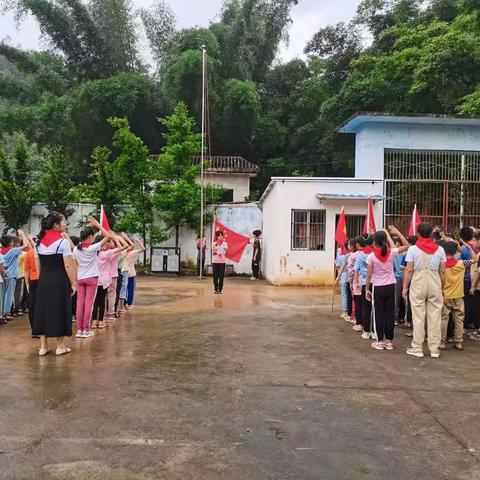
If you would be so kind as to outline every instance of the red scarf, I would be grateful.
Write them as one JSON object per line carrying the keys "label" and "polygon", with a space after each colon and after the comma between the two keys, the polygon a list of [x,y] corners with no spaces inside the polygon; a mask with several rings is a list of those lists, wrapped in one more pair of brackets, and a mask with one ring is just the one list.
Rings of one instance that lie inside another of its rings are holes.
{"label": "red scarf", "polygon": [[433,254],[438,250],[439,246],[430,238],[425,238],[421,237],[417,239],[416,245],[419,249],[428,254]]}
{"label": "red scarf", "polygon": [[46,247],[48,247],[57,241],[63,238],[61,233],[59,231],[53,230],[47,230],[47,231],[41,240],[40,243]]}
{"label": "red scarf", "polygon": [[390,255],[390,249],[387,248],[387,251],[385,256],[382,256],[382,248],[374,248],[374,254],[377,259],[384,263],[389,259]]}
{"label": "red scarf", "polygon": [[370,246],[368,246],[364,248],[364,254],[369,255],[369,254],[374,252],[374,248]]}
{"label": "red scarf", "polygon": [[89,248],[92,244],[91,242],[82,242],[82,248]]}
{"label": "red scarf", "polygon": [[447,257],[446,264],[446,268],[451,268],[456,266],[458,262],[458,260],[454,257]]}
{"label": "red scarf", "polygon": [[2,247],[1,249],[1,253],[2,255],[6,255],[11,249],[13,247]]}

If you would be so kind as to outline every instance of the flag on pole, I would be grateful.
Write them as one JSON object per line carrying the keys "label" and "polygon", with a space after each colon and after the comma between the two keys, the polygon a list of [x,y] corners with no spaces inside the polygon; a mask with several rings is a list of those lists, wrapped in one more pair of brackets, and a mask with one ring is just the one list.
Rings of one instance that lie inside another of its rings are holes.
{"label": "flag on pole", "polygon": [[417,205],[415,203],[413,211],[410,225],[408,233],[409,236],[417,235],[417,229],[419,225],[421,222],[421,218],[417,208]]}
{"label": "flag on pole", "polygon": [[111,230],[106,213],[103,205],[101,205],[100,216],[100,223],[103,228],[108,231],[112,231]]}
{"label": "flag on pole", "polygon": [[236,263],[238,263],[240,260],[246,247],[250,243],[250,238],[239,234],[228,228],[216,220],[215,219],[214,232],[221,231],[228,245],[228,250],[226,256],[226,258]]}
{"label": "flag on pole", "polygon": [[376,226],[373,208],[373,203],[371,199],[372,198],[368,198],[368,204],[367,215],[365,219],[363,230],[363,234],[369,234],[371,230],[372,231],[376,232],[377,229]]}
{"label": "flag on pole", "polygon": [[346,226],[346,217],[343,205],[342,207],[337,225],[335,236],[335,240],[342,252],[342,254],[346,254],[346,249],[344,244],[348,241],[348,238]]}

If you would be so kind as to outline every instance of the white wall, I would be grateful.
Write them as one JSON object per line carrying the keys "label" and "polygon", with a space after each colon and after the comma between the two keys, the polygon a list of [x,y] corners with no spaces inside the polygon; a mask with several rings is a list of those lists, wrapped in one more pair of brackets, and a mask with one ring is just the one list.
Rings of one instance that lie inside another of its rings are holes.
{"label": "white wall", "polygon": [[243,202],[248,199],[250,192],[250,175],[238,173],[230,174],[207,173],[205,176],[206,183],[219,186],[233,190],[233,202]]}
{"label": "white wall", "polygon": [[356,135],[355,174],[355,178],[367,178],[384,179],[384,149],[396,148],[403,149],[427,149],[450,150],[480,150],[480,128],[464,126],[460,127],[441,125],[425,125],[420,123],[410,124],[374,123],[365,123]]}
{"label": "white wall", "polygon": [[[73,213],[68,219],[68,230],[69,234],[78,236],[84,224],[85,219],[90,215],[96,211],[96,206],[93,204],[71,204],[68,206],[74,209]],[[41,219],[49,212],[43,204],[35,204],[32,210],[32,214],[27,224],[22,228],[27,233],[35,236],[39,233],[41,226]],[[2,218],[0,216],[0,227],[3,231],[5,224]]]}
{"label": "white wall", "polygon": [[[217,220],[230,229],[244,236],[251,237],[254,230],[258,229],[262,230],[262,213],[257,203],[226,204],[221,204],[216,207],[216,216]],[[185,228],[180,228],[180,234],[181,260],[192,262],[196,264],[197,260],[196,235],[192,230]],[[227,262],[233,265],[235,273],[240,274],[251,274],[251,265],[252,247],[248,245],[239,263]],[[207,246],[206,265],[211,264],[211,249],[212,225],[207,225],[205,235],[207,239]],[[173,235],[169,240],[161,244],[161,246],[175,246],[175,238]]]}
{"label": "white wall", "polygon": [[[263,271],[268,281],[278,285],[318,285],[327,286],[333,284],[334,274],[335,240],[336,216],[344,205],[346,214],[367,215],[367,200],[325,200],[322,204],[317,197],[318,193],[383,195],[383,181],[363,181],[344,179],[303,179],[277,180],[262,205],[263,215]],[[305,251],[291,250],[291,209],[326,209],[325,251]],[[383,202],[377,202],[374,207],[376,223],[379,229],[383,223]]]}

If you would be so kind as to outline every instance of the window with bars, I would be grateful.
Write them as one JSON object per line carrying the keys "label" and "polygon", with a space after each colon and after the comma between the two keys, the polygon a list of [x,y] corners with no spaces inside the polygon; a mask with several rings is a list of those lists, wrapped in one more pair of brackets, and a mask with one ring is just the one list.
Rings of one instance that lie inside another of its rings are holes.
{"label": "window with bars", "polygon": [[292,250],[323,251],[325,250],[325,226],[326,214],[325,210],[292,210],[291,246]]}

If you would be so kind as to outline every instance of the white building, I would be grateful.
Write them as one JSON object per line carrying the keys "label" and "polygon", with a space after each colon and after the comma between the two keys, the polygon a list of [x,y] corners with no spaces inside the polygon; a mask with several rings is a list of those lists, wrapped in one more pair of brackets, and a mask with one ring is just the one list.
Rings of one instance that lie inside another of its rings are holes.
{"label": "white building", "polygon": [[347,234],[352,237],[361,233],[369,196],[375,201],[374,210],[378,229],[385,224],[394,224],[405,230],[408,226],[414,204],[417,203],[422,219],[453,230],[463,225],[480,225],[480,119],[452,118],[441,116],[394,116],[382,114],[356,114],[339,131],[356,135],[355,178],[317,178],[303,177],[273,178],[259,202],[263,213],[263,272],[266,278],[274,284],[331,285],[334,279],[335,233],[337,216],[344,205],[347,216]]}
{"label": "white building", "polygon": [[[250,192],[250,182],[251,178],[256,177],[259,171],[259,167],[240,156],[208,156],[204,158],[207,166],[205,174],[205,182],[208,184],[223,187],[226,191],[222,200],[226,202],[244,202],[249,200]],[[202,158],[198,156],[193,158],[193,163],[200,164]]]}

